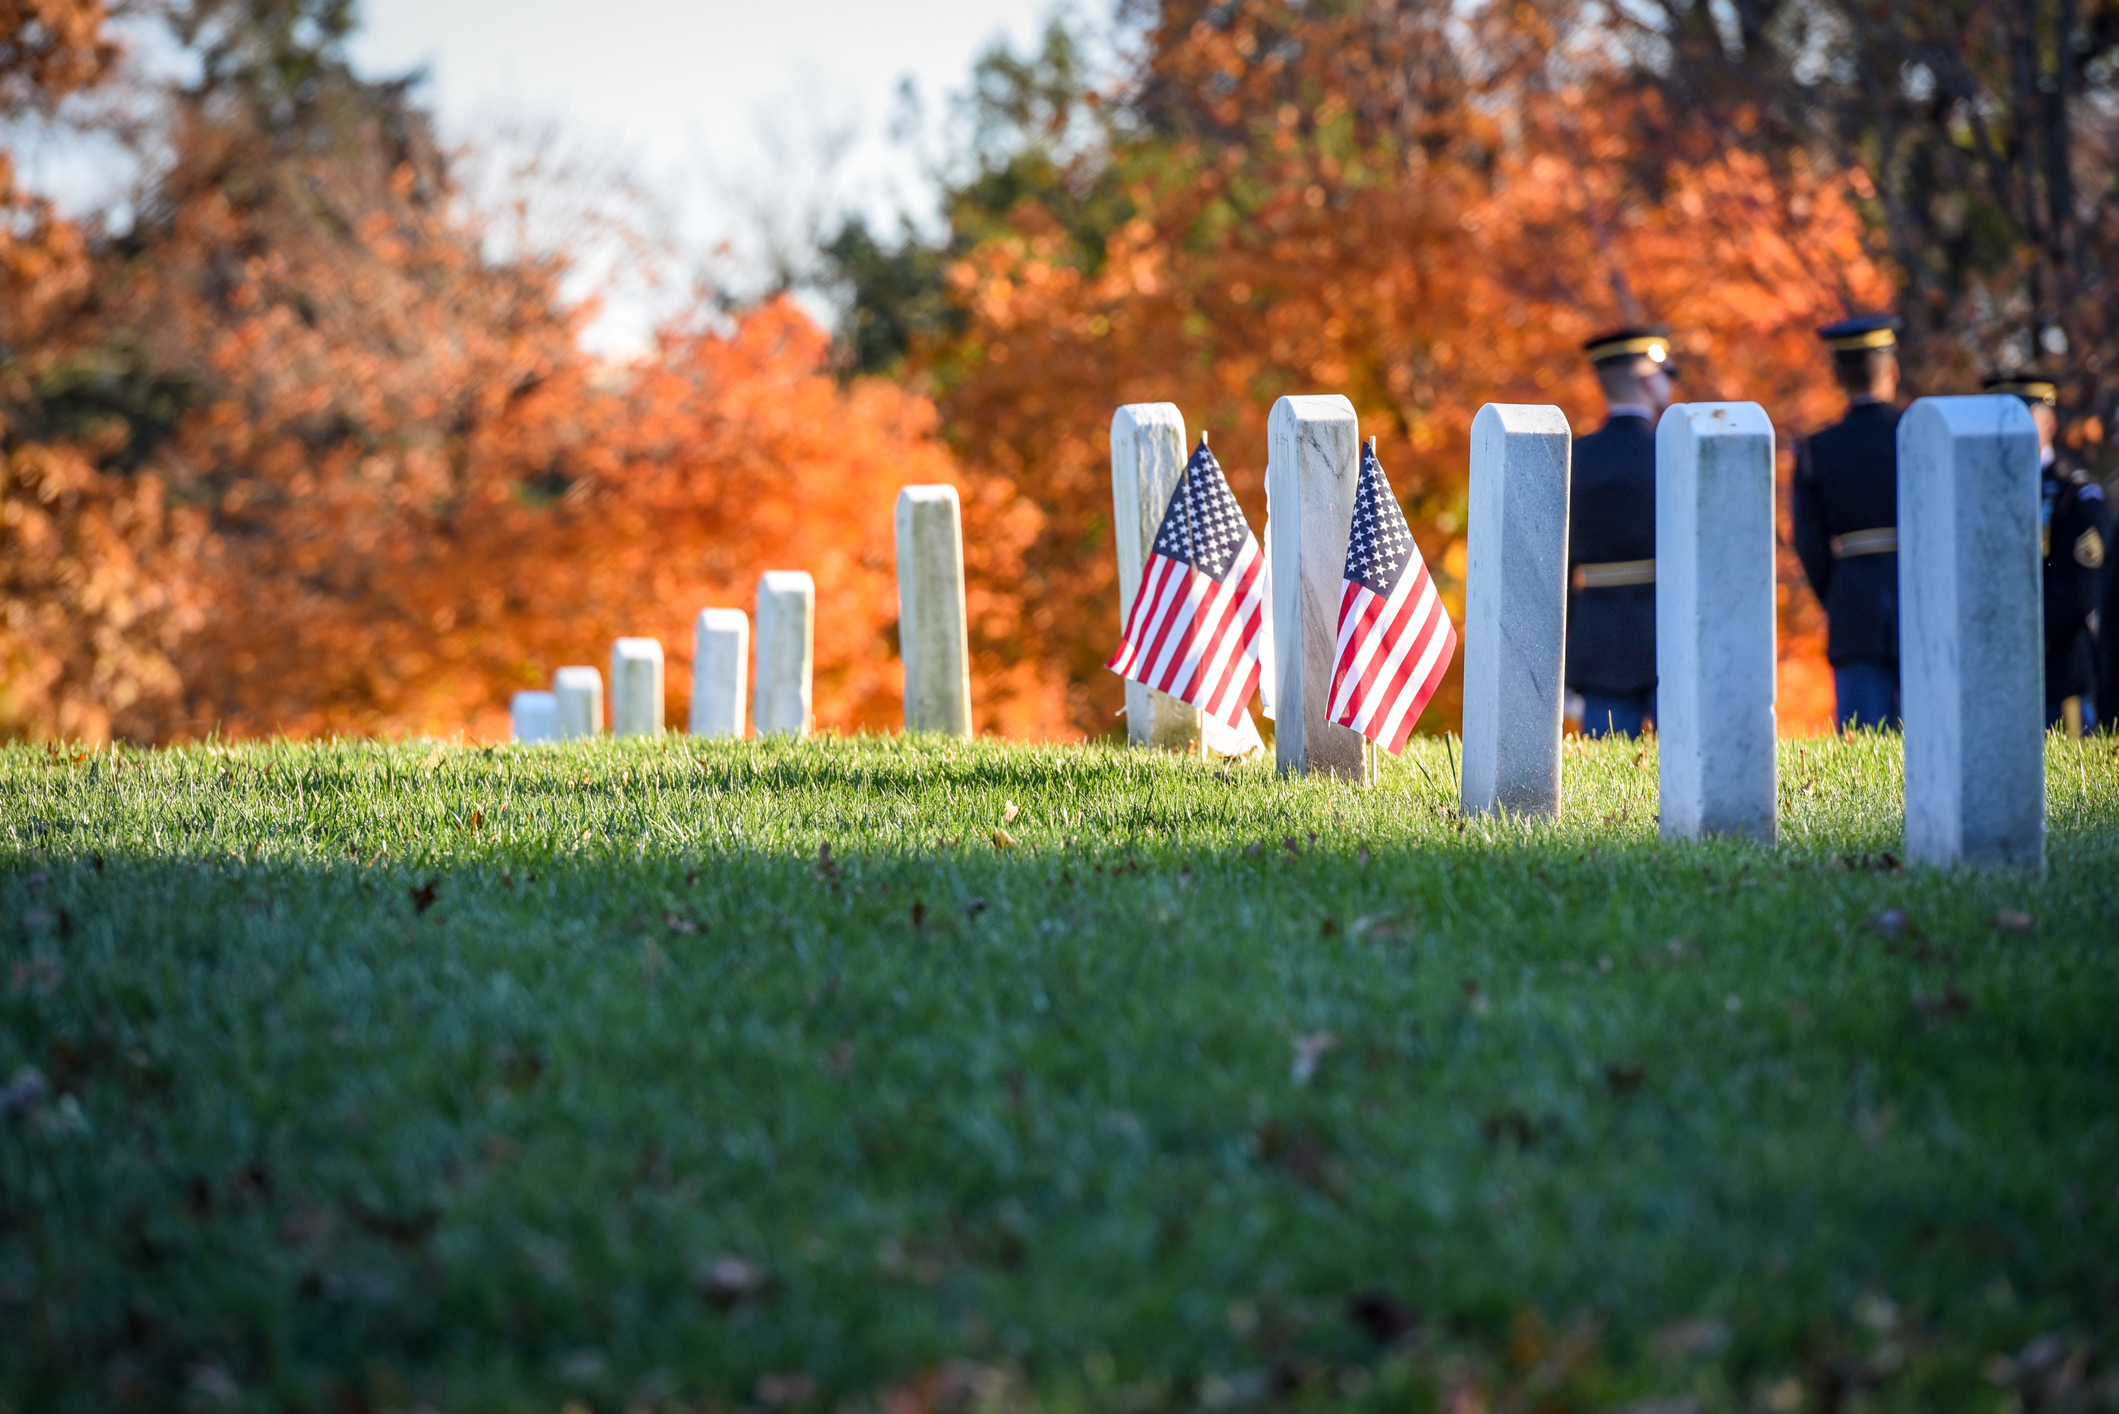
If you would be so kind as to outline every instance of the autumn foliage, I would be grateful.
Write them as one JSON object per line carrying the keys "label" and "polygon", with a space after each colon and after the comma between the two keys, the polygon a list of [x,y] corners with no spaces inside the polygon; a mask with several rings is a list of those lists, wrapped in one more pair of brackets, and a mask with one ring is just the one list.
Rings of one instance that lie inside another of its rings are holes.
{"label": "autumn foliage", "polygon": [[895,584],[887,526],[899,484],[952,478],[930,403],[878,379],[842,381],[831,370],[830,336],[783,299],[722,323],[666,330],[651,356],[623,369],[598,366],[577,342],[584,312],[559,298],[559,261],[494,262],[461,206],[423,116],[397,95],[340,75],[307,93],[309,133],[294,137],[241,102],[179,102],[170,164],[156,182],[156,201],[125,240],[95,243],[30,203],[4,256],[9,285],[8,476],[0,552],[6,608],[0,733],[174,740],[208,734],[506,734],[506,697],[569,661],[600,663],[618,633],[652,634],[669,647],[674,720],[683,720],[694,611],[708,604],[746,605],[764,568],[807,568],[819,582],[817,717],[828,727],[884,726],[896,721]]}
{"label": "autumn foliage", "polygon": [[[1028,201],[961,256],[950,277],[969,320],[961,335],[914,352],[936,383],[951,438],[975,473],[1001,480],[1037,508],[1039,534],[1027,556],[1037,633],[1025,642],[982,644],[984,661],[1037,658],[1048,668],[1035,729],[1052,734],[1103,730],[1122,696],[1096,669],[1116,621],[1115,569],[1108,546],[1108,409],[1125,401],[1176,401],[1193,427],[1206,427],[1255,525],[1263,522],[1264,423],[1282,393],[1345,392],[1379,451],[1454,615],[1461,613],[1465,479],[1471,418],[1485,401],[1560,402],[1582,433],[1601,422],[1602,402],[1578,347],[1601,328],[1653,317],[1677,329],[1686,399],[1755,399],[1778,419],[1782,443],[1838,414],[1812,330],[1852,305],[1887,306],[1892,293],[1851,200],[1860,177],[1693,142],[1656,93],[1604,79],[1548,87],[1536,57],[1567,40],[1528,11],[1511,11],[1489,54],[1522,54],[1522,69],[1476,77],[1444,60],[1449,9],[1381,5],[1341,13],[1259,4],[1163,7],[1146,84],[1175,138],[1114,159],[1131,214],[1087,261],[1054,214]],[[1830,716],[1813,600],[1786,586],[1784,721],[1811,727]],[[1429,725],[1454,725],[1455,677],[1430,709]]]}
{"label": "autumn foliage", "polygon": [[[1936,284],[1889,261],[1892,203],[1858,141],[1801,141],[1781,107],[1708,82],[1697,35],[1675,20],[1656,63],[1603,6],[1168,0],[1145,11],[1126,69],[1092,85],[1059,44],[981,67],[982,101],[1007,120],[949,199],[950,235],[939,245],[836,242],[853,303],[838,345],[788,298],[678,322],[623,368],[581,351],[586,309],[563,298],[561,258],[496,254],[405,87],[361,80],[331,51],[243,70],[236,41],[168,104],[167,159],[134,226],[121,236],[73,227],[9,182],[0,186],[5,483],[0,498],[0,735],[171,739],[213,733],[504,733],[506,697],[568,662],[600,663],[618,634],[656,635],[670,653],[671,720],[682,721],[695,609],[749,603],[761,570],[808,568],[819,583],[817,712],[827,728],[892,727],[899,719],[890,505],[901,484],[953,480],[965,496],[977,725],[1013,736],[1109,734],[1122,692],[1102,666],[1118,629],[1106,435],[1118,403],[1173,400],[1214,442],[1255,525],[1262,525],[1265,419],[1283,393],[1345,392],[1373,436],[1453,613],[1461,611],[1468,427],[1485,401],[1558,402],[1585,432],[1603,411],[1579,344],[1602,327],[1653,319],[1676,330],[1685,399],[1756,399],[1776,419],[1782,451],[1839,410],[1812,328]],[[96,81],[112,61],[99,7],[79,0],[0,5],[6,91],[17,104]],[[1830,718],[1817,609],[1789,556],[1782,571],[1783,727],[1815,730]],[[1423,725],[1454,725],[1454,677]]]}

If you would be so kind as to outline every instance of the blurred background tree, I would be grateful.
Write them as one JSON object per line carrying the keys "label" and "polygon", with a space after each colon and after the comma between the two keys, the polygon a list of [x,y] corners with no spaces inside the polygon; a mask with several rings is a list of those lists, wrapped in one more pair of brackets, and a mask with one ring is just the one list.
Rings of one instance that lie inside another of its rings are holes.
{"label": "blurred background tree", "polygon": [[[828,726],[892,725],[898,708],[889,501],[904,482],[954,479],[965,493],[978,722],[1014,736],[1107,735],[1122,694],[1102,664],[1117,628],[1105,436],[1117,403],[1169,399],[1210,430],[1255,525],[1263,523],[1264,418],[1283,392],[1345,391],[1374,435],[1445,596],[1461,607],[1467,427],[1486,400],[1559,402],[1585,431],[1602,413],[1578,344],[1602,326],[1653,318],[1676,328],[1687,398],[1756,398],[1778,419],[1783,447],[1838,412],[1811,328],[1853,309],[1899,309],[1915,391],[1963,390],[1989,366],[2063,372],[2074,442],[2102,459],[2119,310],[2111,285],[2119,20],[2102,0],[1905,3],[1887,11],[1824,0],[1662,0],[1619,8],[1539,0],[1164,0],[1052,26],[1028,52],[991,51],[969,77],[956,146],[936,159],[942,220],[828,222],[748,300],[709,287],[635,357],[602,361],[582,349],[594,303],[566,293],[574,248],[514,237],[468,196],[411,77],[364,77],[347,58],[352,0],[170,0],[153,14],[186,60],[139,105],[151,154],[129,222],[72,224],[0,169],[0,405],[6,456],[0,520],[0,735],[167,738],[222,732],[503,732],[506,695],[637,631],[664,639],[679,720],[695,608],[748,601],[759,570],[806,566],[820,578],[818,716]],[[100,84],[142,84],[88,0],[0,5],[0,101],[20,115]],[[1815,608],[1790,559],[1783,571],[1783,724],[1816,728],[1830,711]],[[514,190],[557,202],[574,176],[532,152]],[[813,277],[841,313],[824,332],[784,291]],[[1453,683],[1426,725],[1454,725]]]}
{"label": "blurred background tree", "polygon": [[2119,7],[2099,0],[1929,0],[1883,8],[1840,0],[1732,0],[1724,5],[1654,0],[1631,11],[1633,63],[1726,144],[1740,143],[1783,162],[1792,154],[1822,155],[1860,176],[1864,217],[1897,275],[1896,309],[1907,320],[1916,385],[1960,387],[1980,373],[2042,365],[2059,374],[2083,420],[2109,411],[2119,326],[2119,86]]}
{"label": "blurred background tree", "polygon": [[[1171,2],[1136,14],[1141,39],[1118,82],[1098,91],[1067,60],[1080,46],[1056,27],[1034,59],[989,58],[972,90],[982,139],[949,196],[949,236],[847,264],[854,300],[841,334],[855,367],[897,368],[938,399],[949,441],[984,492],[978,506],[1035,528],[1020,605],[975,630],[978,659],[1028,696],[1019,710],[1042,733],[1106,732],[1121,695],[1100,665],[1117,622],[1104,437],[1113,405],[1170,399],[1210,430],[1254,523],[1263,521],[1264,418],[1281,393],[1342,390],[1356,402],[1452,608],[1461,607],[1465,474],[1470,416],[1486,400],[1562,402],[1587,431],[1602,411],[1578,345],[1601,327],[1655,317],[1678,327],[1688,398],[1755,397],[1784,419],[1784,435],[1825,420],[1835,406],[1809,331],[1852,306],[1889,303],[1893,283],[1859,212],[1858,174],[1792,150],[1777,161],[1700,129],[1632,62],[1603,11],[1559,4],[1468,8],[1423,0],[1336,6]],[[1808,726],[1830,713],[1813,602],[1788,593],[1784,714]],[[1431,708],[1430,727],[1455,725],[1454,681]]]}
{"label": "blurred background tree", "polygon": [[[827,334],[782,301],[721,324],[671,328],[637,367],[601,366],[578,345],[587,308],[561,299],[565,260],[511,244],[505,259],[461,194],[409,80],[364,80],[343,53],[352,15],[344,0],[202,0],[166,12],[172,34],[198,58],[194,76],[165,93],[164,154],[129,230],[101,240],[51,221],[35,290],[26,274],[14,308],[39,322],[12,340],[16,480],[0,562],[7,576],[10,672],[0,729],[14,734],[165,739],[209,733],[505,733],[508,692],[544,683],[560,661],[598,661],[616,633],[651,632],[670,644],[680,710],[694,609],[705,602],[746,604],[761,568],[810,567],[834,612],[818,632],[818,718],[831,726],[885,725],[896,712],[890,633],[896,610],[886,528],[898,479],[948,479],[929,404],[886,384],[835,380]],[[78,505],[71,519],[31,513],[40,504]]]}

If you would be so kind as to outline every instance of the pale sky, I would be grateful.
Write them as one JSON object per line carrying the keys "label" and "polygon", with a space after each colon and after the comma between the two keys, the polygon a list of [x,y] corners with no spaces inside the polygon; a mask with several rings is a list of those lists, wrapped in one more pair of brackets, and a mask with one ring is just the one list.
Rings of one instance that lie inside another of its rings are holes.
{"label": "pale sky", "polygon": [[[450,139],[477,143],[509,129],[555,129],[591,171],[622,167],[641,178],[681,246],[694,253],[732,242],[716,272],[738,281],[759,262],[766,222],[788,229],[851,205],[882,217],[903,207],[932,209],[919,159],[889,138],[900,82],[911,76],[923,99],[931,147],[950,96],[965,90],[974,59],[999,37],[1027,48],[1054,9],[1053,0],[928,0],[915,4],[878,4],[871,0],[600,0],[363,0],[355,63],[372,76],[424,66],[430,77],[424,93]],[[644,332],[652,300],[618,296],[597,341],[617,349]],[[1107,5],[1091,0],[1090,17],[1107,22]],[[834,141],[844,150],[835,164],[822,155]]]}

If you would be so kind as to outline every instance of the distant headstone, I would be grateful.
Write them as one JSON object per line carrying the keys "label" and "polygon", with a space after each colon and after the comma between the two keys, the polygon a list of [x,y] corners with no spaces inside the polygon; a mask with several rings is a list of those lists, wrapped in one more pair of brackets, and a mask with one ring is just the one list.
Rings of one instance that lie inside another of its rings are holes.
{"label": "distant headstone", "polygon": [[515,693],[511,701],[511,723],[513,741],[526,744],[556,741],[560,738],[557,696],[553,692],[528,690]]}
{"label": "distant headstone", "polygon": [[812,726],[812,687],[815,587],[810,573],[797,571],[768,571],[759,579],[756,615],[756,676],[752,713],[758,735],[808,736]]}
{"label": "distant headstone", "polygon": [[695,622],[695,645],[692,694],[689,724],[692,735],[744,737],[748,681],[750,621],[744,610],[728,608],[700,609]]}
{"label": "distant headstone", "polygon": [[575,665],[561,668],[554,674],[554,693],[557,705],[559,738],[564,741],[594,736],[603,732],[603,686],[601,674],[595,667]]}
{"label": "distant headstone", "polygon": [[918,485],[903,487],[896,503],[894,520],[899,598],[899,644],[904,673],[904,729],[966,737],[972,735],[965,587],[960,505],[956,488],[949,485]]}
{"label": "distant headstone", "polygon": [[664,721],[664,656],[659,640],[642,637],[617,638],[612,649],[611,691],[613,733],[619,736],[660,735]]}
{"label": "distant headstone", "polygon": [[1463,810],[1557,818],[1560,812],[1571,432],[1564,414],[1556,406],[1486,404],[1472,426],[1467,533],[1467,582],[1463,647],[1463,760],[1460,798]]}
{"label": "distant headstone", "polygon": [[1341,395],[1303,395],[1278,398],[1269,415],[1268,484],[1274,653],[1276,757],[1279,773],[1322,773],[1366,783],[1370,779],[1373,751],[1364,736],[1329,721],[1329,699],[1337,640],[1337,625],[1359,470],[1357,420],[1351,402]]}
{"label": "distant headstone", "polygon": [[2045,823],[2043,660],[2039,442],[2028,410],[2014,395],[1919,398],[1899,421],[1897,436],[1901,695],[1905,762],[1905,848],[1908,859],[1936,865],[1997,864],[2043,868]]}
{"label": "distant headstone", "polygon": [[[1185,468],[1188,456],[1185,428],[1180,410],[1170,402],[1124,405],[1115,412],[1110,433],[1115,536],[1119,584],[1119,623],[1122,628],[1130,615],[1161,520]],[[1127,737],[1130,744],[1199,754],[1204,738],[1204,716],[1200,709],[1128,678],[1124,683]]]}
{"label": "distant headstone", "polygon": [[1682,403],[1666,410],[1658,425],[1656,449],[1656,538],[1657,710],[1661,836],[1668,840],[1709,834],[1744,836],[1770,844],[1776,839],[1776,569],[1774,428],[1758,403]]}

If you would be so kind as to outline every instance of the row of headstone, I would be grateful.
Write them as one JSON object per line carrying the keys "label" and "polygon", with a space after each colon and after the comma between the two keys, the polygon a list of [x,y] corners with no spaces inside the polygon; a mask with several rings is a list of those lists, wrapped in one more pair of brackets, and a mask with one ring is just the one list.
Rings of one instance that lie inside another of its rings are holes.
{"label": "row of headstone", "polygon": [[[738,608],[700,609],[695,626],[689,730],[693,735],[743,737],[747,699],[757,735],[807,736],[812,729],[816,590],[810,573],[768,570],[758,581],[756,603],[756,675],[751,679],[751,618]],[[968,637],[960,504],[951,486],[909,486],[900,493],[895,515],[901,651],[905,670],[906,730],[971,735]],[[518,691],[510,705],[514,740],[526,743],[584,738],[602,733],[604,680],[595,666],[560,667],[549,691]],[[664,731],[665,676],[663,646],[653,637],[622,637],[612,646],[610,729],[618,736],[655,735]]]}
{"label": "row of headstone", "polygon": [[[760,735],[809,734],[815,589],[808,573],[776,571],[762,575],[758,590],[759,658],[756,694],[749,705]],[[694,736],[744,736],[747,686],[750,667],[750,616],[738,608],[706,608],[696,617],[689,727]],[[576,739],[602,734],[604,727],[604,677],[595,666],[573,665],[556,670],[551,691],[521,691],[511,701],[512,738],[522,744]],[[621,637],[613,644],[610,669],[610,730],[617,737],[656,735],[664,731],[666,687],[663,647],[651,637]]]}
{"label": "row of headstone", "polygon": [[[2044,807],[2037,433],[2017,397],[1921,398],[1898,425],[1898,505],[1906,855],[1922,862],[2043,863]],[[1657,425],[1656,574],[1660,827],[1666,839],[1728,834],[1773,843],[1777,833],[1775,448],[1772,422],[1755,402],[1674,405]],[[1559,407],[1488,404],[1472,424],[1463,663],[1462,808],[1550,819],[1560,814],[1571,431]],[[1268,424],[1267,499],[1277,765],[1281,773],[1320,773],[1366,782],[1373,774],[1373,749],[1326,714],[1346,547],[1358,481],[1358,425],[1345,397],[1289,396],[1275,402]],[[1120,407],[1111,431],[1122,623],[1186,452],[1182,415],[1169,403]],[[1194,750],[1201,736],[1198,711],[1127,682],[1128,739],[1137,745]]]}
{"label": "row of headstone", "polygon": [[[1919,399],[1898,425],[1898,507],[1906,854],[1919,862],[2042,864],[2044,803],[2037,434],[2019,399],[1994,396]],[[1666,839],[1733,834],[1771,843],[1776,838],[1775,671],[1777,664],[1773,425],[1757,403],[1674,405],[1657,425],[1656,574],[1660,827]],[[1569,433],[1558,408],[1487,406],[1474,424],[1465,647],[1464,809],[1556,817],[1559,810],[1559,718],[1562,711]]]}

